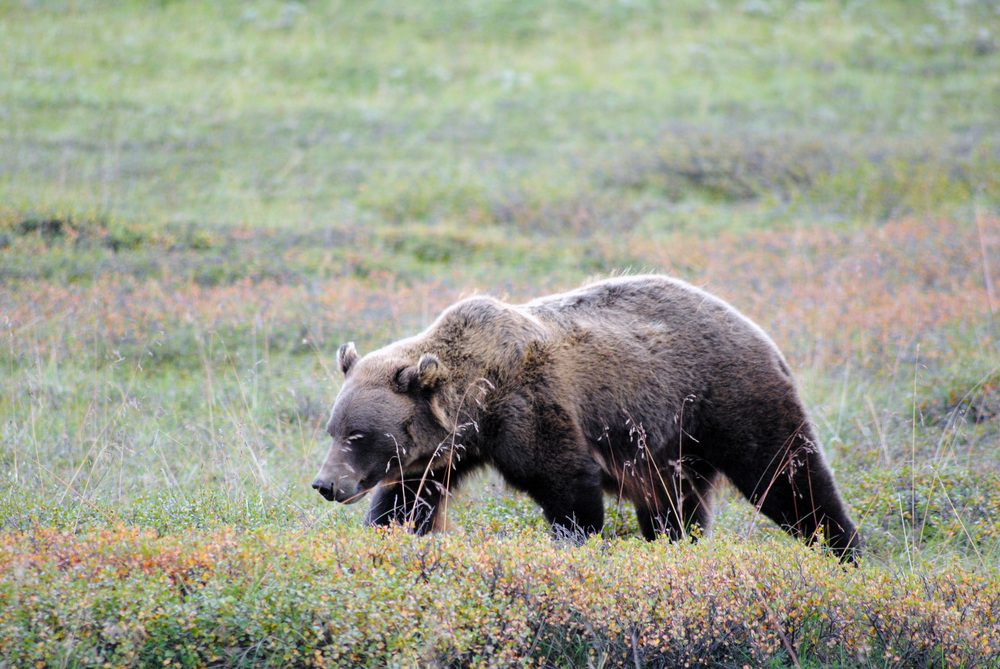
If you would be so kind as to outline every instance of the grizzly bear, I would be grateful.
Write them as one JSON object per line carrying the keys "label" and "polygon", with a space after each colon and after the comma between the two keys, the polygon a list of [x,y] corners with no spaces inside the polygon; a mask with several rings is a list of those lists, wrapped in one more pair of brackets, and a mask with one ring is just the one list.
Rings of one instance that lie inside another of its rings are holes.
{"label": "grizzly bear", "polygon": [[326,499],[350,504],[375,489],[367,520],[370,525],[404,524],[420,535],[432,529],[448,496],[468,474],[488,465],[537,502],[555,532],[579,539],[603,529],[605,492],[633,503],[640,530],[647,539],[695,537],[710,527],[712,488],[722,474],[757,508],[791,534],[811,542],[821,535],[842,559],[853,560],[861,543],[823,456],[786,360],[763,330],[724,301],[678,279],[652,275],[613,278],[516,306],[481,295],[465,299],[446,309],[426,331],[360,357],[352,342],[339,347],[338,364],[345,377],[326,429],[333,441],[313,485]]}

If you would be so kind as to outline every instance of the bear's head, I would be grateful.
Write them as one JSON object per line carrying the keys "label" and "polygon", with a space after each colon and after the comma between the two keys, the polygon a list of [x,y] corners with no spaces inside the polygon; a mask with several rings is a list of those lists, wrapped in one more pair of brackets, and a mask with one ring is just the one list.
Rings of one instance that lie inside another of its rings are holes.
{"label": "bear's head", "polygon": [[449,393],[447,386],[447,369],[433,353],[412,354],[406,346],[394,345],[359,357],[353,342],[341,346],[338,352],[338,366],[346,378],[334,404],[326,430],[332,441],[324,462],[312,485],[327,500],[349,504],[358,500],[383,480],[400,478],[417,468],[423,468],[449,433],[446,404]]}

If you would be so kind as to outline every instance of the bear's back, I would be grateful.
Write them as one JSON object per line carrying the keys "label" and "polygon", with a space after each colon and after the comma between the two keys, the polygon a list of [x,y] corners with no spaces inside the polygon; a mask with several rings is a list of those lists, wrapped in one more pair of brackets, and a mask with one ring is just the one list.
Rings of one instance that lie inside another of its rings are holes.
{"label": "bear's back", "polygon": [[520,306],[522,310],[556,330],[576,331],[582,329],[607,328],[614,332],[642,331],[652,329],[667,332],[674,338],[700,340],[724,337],[727,341],[774,348],[770,338],[755,324],[726,302],[698,288],[680,280],[657,275],[619,277],[593,283],[573,291],[537,299]]}
{"label": "bear's back", "polygon": [[793,383],[789,369],[776,345],[762,329],[724,301],[682,281],[663,276],[654,275],[611,278],[572,291],[539,299],[516,307],[544,324],[549,334],[548,348],[559,358],[575,384],[586,378],[613,389],[619,404],[627,404],[625,398],[650,394],[658,397],[671,396],[674,404],[689,394],[715,396],[718,401],[741,402],[755,388],[774,388],[783,395]]}

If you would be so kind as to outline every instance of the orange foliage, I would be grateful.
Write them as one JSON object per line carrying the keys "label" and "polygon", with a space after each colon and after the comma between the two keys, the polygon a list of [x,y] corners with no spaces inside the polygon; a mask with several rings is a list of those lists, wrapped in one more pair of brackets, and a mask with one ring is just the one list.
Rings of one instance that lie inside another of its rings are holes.
{"label": "orange foliage", "polygon": [[[628,254],[639,264],[685,277],[730,301],[766,328],[795,363],[822,366],[853,360],[868,364],[889,359],[930,332],[976,321],[1000,309],[1000,219],[983,216],[976,226],[948,219],[907,219],[850,233],[836,232],[819,227],[743,234],[723,233],[713,240],[685,237],[666,245],[651,245],[642,237],[629,240]],[[82,284],[22,283],[13,291],[0,291],[0,304],[13,349],[41,353],[79,353],[97,341],[110,352],[121,346],[150,346],[157,338],[188,330],[202,336],[218,333],[225,341],[235,328],[251,328],[259,332],[306,332],[313,340],[339,339],[349,332],[370,332],[381,344],[425,326],[435,314],[461,295],[453,276],[412,285],[384,271],[361,278],[350,275],[299,283],[269,279],[203,287],[189,278],[174,276],[148,280],[109,273]],[[936,336],[947,347],[947,333],[937,332]],[[526,285],[518,293],[534,294]]]}
{"label": "orange foliage", "polygon": [[727,299],[758,321],[798,363],[825,365],[859,357],[864,364],[913,342],[930,330],[983,318],[1000,308],[990,287],[1000,286],[1000,218],[983,218],[978,227],[946,219],[932,220],[908,219],[850,233],[839,233],[820,228],[740,234],[723,233],[716,239],[650,249],[637,240],[633,252],[663,268],[687,270],[697,283]]}

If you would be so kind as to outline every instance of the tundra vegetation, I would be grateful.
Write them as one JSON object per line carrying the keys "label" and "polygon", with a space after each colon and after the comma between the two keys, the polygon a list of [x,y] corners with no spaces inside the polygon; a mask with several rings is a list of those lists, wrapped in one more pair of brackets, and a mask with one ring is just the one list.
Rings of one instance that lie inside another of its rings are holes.
{"label": "tundra vegetation", "polygon": [[[246,2],[14,0],[0,10],[0,666],[707,666],[972,667],[1000,665],[1000,13],[993,2],[722,0],[551,2]],[[718,294],[763,326],[789,359],[845,499],[868,542],[857,569],[790,539],[723,484],[714,532],[697,543],[642,542],[630,508],[608,498],[605,532],[577,548],[553,542],[535,505],[485,475],[447,506],[447,533],[427,537],[361,528],[363,506],[328,505],[308,487],[327,447],[322,428],[341,379],[334,367],[338,344],[353,340],[366,351],[422,329],[447,303],[476,290],[520,300],[573,287],[589,277],[630,270],[668,272]]]}

